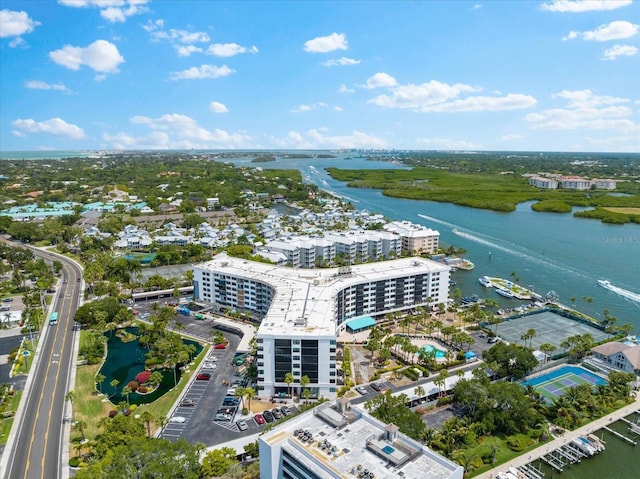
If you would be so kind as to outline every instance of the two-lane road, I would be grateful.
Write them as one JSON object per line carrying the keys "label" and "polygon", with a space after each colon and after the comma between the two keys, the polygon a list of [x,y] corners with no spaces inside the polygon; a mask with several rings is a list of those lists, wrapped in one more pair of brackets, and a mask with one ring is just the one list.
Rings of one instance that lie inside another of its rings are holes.
{"label": "two-lane road", "polygon": [[74,263],[59,255],[54,255],[34,249],[35,254],[48,260],[57,260],[63,263],[62,275],[63,281],[56,293],[53,310],[58,312],[59,318],[57,325],[46,325],[47,333],[42,336],[38,360],[32,367],[30,373],[33,377],[27,397],[22,398],[26,401],[22,416],[17,419],[11,432],[16,434],[12,449],[4,452],[9,455],[6,471],[3,477],[7,479],[57,479],[61,477],[62,468],[68,465],[61,464],[62,450],[66,446],[63,441],[65,397],[68,391],[74,345],[74,315],[79,303],[82,284],[81,269]]}

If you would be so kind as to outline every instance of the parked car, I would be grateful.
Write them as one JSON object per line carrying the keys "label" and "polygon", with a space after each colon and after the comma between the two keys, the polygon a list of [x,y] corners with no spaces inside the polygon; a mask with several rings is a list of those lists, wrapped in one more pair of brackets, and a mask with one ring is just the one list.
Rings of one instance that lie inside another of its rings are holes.
{"label": "parked car", "polygon": [[182,416],[174,416],[169,419],[170,424],[171,423],[184,423],[186,422],[186,418]]}
{"label": "parked car", "polygon": [[196,402],[192,399],[184,399],[180,404],[181,407],[192,407],[196,405]]}
{"label": "parked car", "polygon": [[2,299],[2,302],[6,303],[9,302],[13,302],[13,298],[11,297],[7,297]]}
{"label": "parked car", "polygon": [[487,342],[491,344],[496,343],[499,341],[499,338],[494,336],[495,337],[492,337],[488,338]]}
{"label": "parked car", "polygon": [[280,409],[281,412],[284,417],[291,415],[293,412],[293,411],[290,407],[286,406],[282,406]]}
{"label": "parked car", "polygon": [[283,416],[280,410],[281,409],[275,408],[271,410],[271,412],[276,420],[282,419]]}
{"label": "parked car", "polygon": [[217,413],[215,417],[215,421],[228,422],[229,422],[232,420],[232,416],[228,414],[224,413]]}
{"label": "parked car", "polygon": [[217,411],[217,413],[232,415],[234,415],[236,411],[237,408],[235,407],[228,407],[222,406],[224,407],[220,407]]}
{"label": "parked car", "polygon": [[240,399],[235,397],[225,397],[223,400],[223,406],[238,406],[240,403]]}
{"label": "parked car", "polygon": [[227,388],[226,396],[231,396],[231,397],[235,396],[236,389],[234,388],[229,388],[228,390]]}
{"label": "parked car", "polygon": [[263,412],[263,416],[265,420],[267,423],[271,423],[275,421],[275,418],[272,412],[268,410]]}
{"label": "parked car", "polygon": [[241,420],[236,423],[240,431],[244,431],[248,429],[248,425],[245,420]]}
{"label": "parked car", "polygon": [[370,386],[373,389],[377,392],[380,392],[381,388],[380,384],[376,383],[371,383]]}
{"label": "parked car", "polygon": [[262,425],[266,422],[264,417],[260,414],[255,414],[254,417],[254,419],[258,425]]}
{"label": "parked car", "polygon": [[219,343],[221,344],[216,344],[214,347],[214,349],[220,350],[222,349],[226,349],[227,345],[226,343]]}
{"label": "parked car", "polygon": [[368,394],[368,390],[363,386],[359,386],[355,388],[357,392],[363,395]]}
{"label": "parked car", "polygon": [[196,377],[197,380],[210,380],[211,378],[211,374],[209,373],[199,373]]}

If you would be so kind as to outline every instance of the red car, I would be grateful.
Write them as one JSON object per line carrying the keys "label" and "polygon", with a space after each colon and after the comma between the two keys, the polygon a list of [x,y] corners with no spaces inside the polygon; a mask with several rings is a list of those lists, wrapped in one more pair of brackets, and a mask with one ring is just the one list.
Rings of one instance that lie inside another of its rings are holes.
{"label": "red car", "polygon": [[214,349],[226,349],[227,344],[225,343],[219,343],[221,344],[216,344],[214,347]]}
{"label": "red car", "polygon": [[255,414],[254,417],[254,419],[258,425],[262,425],[266,422],[264,418],[261,414]]}
{"label": "red car", "polygon": [[197,381],[198,380],[210,380],[211,376],[211,374],[207,373],[201,373],[196,376]]}

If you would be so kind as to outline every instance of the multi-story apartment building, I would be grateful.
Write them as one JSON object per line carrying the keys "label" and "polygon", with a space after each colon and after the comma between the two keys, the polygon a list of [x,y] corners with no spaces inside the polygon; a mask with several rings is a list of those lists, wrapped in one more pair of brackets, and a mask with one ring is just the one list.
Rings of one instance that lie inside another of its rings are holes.
{"label": "multi-story apartment building", "polygon": [[436,254],[439,246],[439,232],[421,225],[415,224],[409,221],[395,221],[384,225],[384,229],[397,235],[401,238],[402,251],[411,254]]}
{"label": "multi-story apartment building", "polygon": [[257,334],[258,352],[258,393],[262,398],[289,394],[290,386],[284,380],[286,373],[291,372],[298,382],[303,375],[311,380],[309,386],[314,396],[335,397],[337,381],[336,372],[336,340],[339,333],[347,328],[350,321],[366,316],[382,316],[389,312],[406,310],[414,307],[448,302],[449,266],[421,258],[408,258],[364,264],[352,267],[303,270],[244,260],[221,254],[211,261],[194,267],[194,297],[217,308],[233,309],[247,313],[261,321]]}
{"label": "multi-story apartment building", "polygon": [[259,437],[260,463],[260,477],[266,479],[312,479],[349,478],[378,479],[396,477],[407,479],[462,479],[464,471],[462,466],[438,454],[424,445],[400,433],[394,424],[386,425],[355,406],[350,406],[344,397],[334,402],[326,402],[277,426]]}

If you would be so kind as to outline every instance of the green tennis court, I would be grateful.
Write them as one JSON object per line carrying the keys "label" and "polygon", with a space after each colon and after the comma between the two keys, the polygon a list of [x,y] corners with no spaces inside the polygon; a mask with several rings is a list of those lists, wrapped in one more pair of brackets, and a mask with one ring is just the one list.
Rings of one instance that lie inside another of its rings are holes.
{"label": "green tennis court", "polygon": [[523,386],[530,385],[543,397],[550,402],[556,398],[565,394],[567,389],[583,384],[589,384],[593,386],[607,384],[605,379],[581,367],[575,366],[562,366],[562,367],[532,379],[521,382]]}

